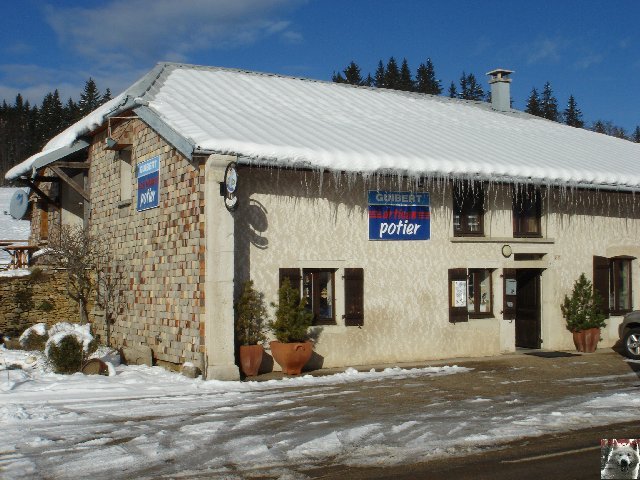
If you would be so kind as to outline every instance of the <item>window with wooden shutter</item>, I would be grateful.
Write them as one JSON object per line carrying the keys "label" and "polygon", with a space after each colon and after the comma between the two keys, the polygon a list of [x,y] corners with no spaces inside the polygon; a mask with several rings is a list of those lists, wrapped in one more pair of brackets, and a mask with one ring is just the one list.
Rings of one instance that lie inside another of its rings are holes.
{"label": "window with wooden shutter", "polygon": [[449,293],[449,321],[453,323],[459,322],[468,321],[467,300],[467,270],[463,268],[457,268],[455,269],[449,269],[448,273]]}
{"label": "window with wooden shutter", "polygon": [[283,282],[285,278],[289,278],[290,285],[300,293],[301,289],[300,285],[301,281],[301,274],[299,268],[279,268],[279,288],[282,287]]}
{"label": "window with wooden shutter", "polygon": [[607,257],[593,256],[593,289],[600,299],[602,311],[608,318],[610,313],[609,302],[610,304],[610,288],[609,284],[610,274],[610,261]]}
{"label": "window with wooden shutter", "polygon": [[362,268],[345,268],[344,281],[345,314],[344,317],[346,326],[362,326],[364,322],[364,276]]}
{"label": "window with wooden shutter", "polygon": [[514,320],[516,317],[517,295],[517,288],[516,269],[505,268],[503,271],[503,320]]}

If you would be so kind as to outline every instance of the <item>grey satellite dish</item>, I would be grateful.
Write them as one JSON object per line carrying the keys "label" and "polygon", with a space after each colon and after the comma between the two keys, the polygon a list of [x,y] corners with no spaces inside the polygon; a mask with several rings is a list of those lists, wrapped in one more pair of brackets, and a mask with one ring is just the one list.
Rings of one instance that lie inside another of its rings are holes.
{"label": "grey satellite dish", "polygon": [[21,189],[17,189],[14,193],[11,198],[9,211],[11,216],[15,219],[19,220],[23,218],[26,214],[28,209],[28,201],[29,193]]}

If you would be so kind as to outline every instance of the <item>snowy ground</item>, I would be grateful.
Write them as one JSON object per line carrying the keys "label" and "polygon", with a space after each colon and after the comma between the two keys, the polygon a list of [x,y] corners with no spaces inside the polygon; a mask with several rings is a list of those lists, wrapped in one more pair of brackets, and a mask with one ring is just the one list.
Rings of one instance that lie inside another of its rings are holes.
{"label": "snowy ground", "polygon": [[[225,382],[193,380],[157,367],[118,366],[113,377],[47,374],[40,361],[28,353],[0,350],[0,476],[4,478],[90,478],[94,479],[171,478],[243,478],[265,475],[275,478],[303,479],[310,468],[324,465],[376,466],[415,462],[452,452],[468,452],[520,437],[628,420],[628,412],[638,410],[637,375],[625,368],[622,374],[562,380],[579,393],[584,385],[597,385],[600,390],[557,398],[518,393],[519,380],[497,382],[493,396],[474,395],[472,385],[490,373],[454,366],[403,370],[397,367],[380,372],[356,372],[353,368],[332,376],[295,378],[262,382]],[[14,362],[25,366],[25,370],[1,370]],[[465,387],[454,389],[443,388],[455,380]]]}
{"label": "snowy ground", "polygon": [[[29,220],[14,220],[9,214],[9,206],[12,195],[18,189],[14,188],[0,188],[0,240],[6,239],[15,240],[28,240],[30,224]],[[10,257],[7,253],[0,249],[0,267],[9,262]]]}

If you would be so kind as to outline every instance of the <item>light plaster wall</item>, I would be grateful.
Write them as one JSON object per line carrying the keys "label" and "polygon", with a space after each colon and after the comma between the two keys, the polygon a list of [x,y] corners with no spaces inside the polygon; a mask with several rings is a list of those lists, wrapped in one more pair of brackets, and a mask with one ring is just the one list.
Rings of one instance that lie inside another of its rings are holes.
{"label": "light plaster wall", "polygon": [[[114,277],[123,294],[113,305],[120,310],[112,329],[113,344],[117,346],[149,345],[156,360],[177,363],[189,361],[203,369],[204,337],[204,325],[200,318],[204,308],[204,166],[203,162],[190,162],[177,152],[144,123],[136,119],[113,127],[112,138],[119,138],[128,129],[133,137],[131,186],[132,198],[128,201],[121,201],[119,153],[104,149],[105,132],[96,135],[90,148],[91,232],[110,247],[112,255],[111,270],[119,272]],[[135,168],[138,162],[160,155],[159,207],[140,212],[136,211],[136,187]],[[101,316],[97,316],[99,330],[104,331],[104,325],[100,324]]]}
{"label": "light plaster wall", "polygon": [[[593,255],[609,257],[624,255],[640,258],[640,203],[637,196],[627,193],[583,191],[577,192],[553,190],[548,196],[549,226],[549,235],[555,238],[552,254],[549,260],[551,277],[542,287],[552,291],[543,307],[543,329],[544,347],[554,349],[573,349],[572,335],[566,329],[559,306],[565,295],[570,294],[575,281],[583,271],[590,280],[593,276]],[[607,327],[602,329],[599,349],[613,346],[618,338],[617,328],[622,320],[622,316],[612,316],[607,321]],[[632,260],[632,302],[634,310],[640,308],[640,272],[638,261]]]}
{"label": "light plaster wall", "polygon": [[[427,241],[368,241],[367,189],[407,190],[412,187],[398,185],[393,180],[366,185],[361,178],[351,179],[309,172],[245,169],[241,171],[240,207],[236,213],[236,279],[242,281],[251,278],[269,301],[277,301],[278,269],[289,267],[321,267],[336,268],[336,309],[337,325],[317,327],[318,339],[315,350],[325,367],[381,362],[401,362],[473,355],[490,355],[513,349],[513,326],[504,325],[500,317],[502,298],[500,270],[504,262],[500,252],[502,243],[452,242],[451,189],[448,183],[434,184],[423,189],[431,195],[431,239]],[[453,324],[449,322],[448,299],[448,268],[494,268],[494,318],[473,319],[468,322]],[[343,268],[364,267],[365,318],[363,327],[346,327],[341,316],[344,311]],[[502,192],[496,192],[498,199],[490,215],[490,231],[497,236],[506,236],[511,230],[510,204],[502,198]]]}
{"label": "light plaster wall", "polygon": [[[398,184],[397,179],[365,183],[362,179],[299,171],[283,171],[244,168],[241,172],[240,206],[236,214],[236,280],[252,279],[270,302],[277,299],[278,269],[290,267],[306,268],[317,267],[336,268],[336,309],[337,325],[316,327],[318,337],[316,351],[325,367],[368,363],[414,361],[451,357],[491,355],[515,350],[515,322],[502,319],[503,287],[503,268],[541,268],[541,338],[544,349],[574,349],[571,335],[566,329],[559,306],[581,272],[592,278],[592,255],[611,256],[625,254],[639,257],[640,209],[629,195],[603,192],[573,193],[580,198],[569,199],[566,192],[550,190],[543,196],[542,239],[513,238],[511,185],[491,185],[486,188],[485,238],[453,238],[451,183],[433,181],[419,190],[430,192],[431,202],[431,239],[427,241],[368,241],[367,189],[412,190],[416,185]],[[447,273],[450,268],[493,268],[493,317],[454,324],[449,322]],[[365,320],[362,328],[344,326],[343,269],[349,267],[364,267],[365,299]],[[613,317],[602,333],[601,348],[612,346],[617,339],[617,326],[622,318]],[[515,255],[505,258],[500,251],[508,243],[515,254],[538,254],[540,260],[515,260]],[[633,303],[638,306],[640,272],[634,260]]]}

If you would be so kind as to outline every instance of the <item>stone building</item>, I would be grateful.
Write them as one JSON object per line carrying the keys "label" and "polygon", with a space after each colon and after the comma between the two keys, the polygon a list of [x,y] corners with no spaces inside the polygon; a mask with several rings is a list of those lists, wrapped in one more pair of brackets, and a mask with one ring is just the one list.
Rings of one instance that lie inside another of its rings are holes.
{"label": "stone building", "polygon": [[605,299],[610,316],[600,345],[612,346],[623,313],[638,307],[637,259],[640,255],[640,206],[638,202],[640,145],[531,116],[509,107],[509,70],[491,71],[492,104],[227,69],[162,63],[133,86],[49,142],[43,151],[9,171],[6,178],[30,184],[37,194],[31,240],[43,243],[52,224],[82,223],[111,246],[115,268],[122,273],[123,310],[112,328],[117,345],[148,345],[159,362],[193,362],[205,371],[207,378],[238,379],[235,356],[233,303],[243,282],[251,278],[269,302],[276,300],[278,286],[285,276],[299,286],[315,315],[315,365],[328,367],[496,354],[522,348],[568,349],[573,346],[559,307],[578,276],[584,271]]}

